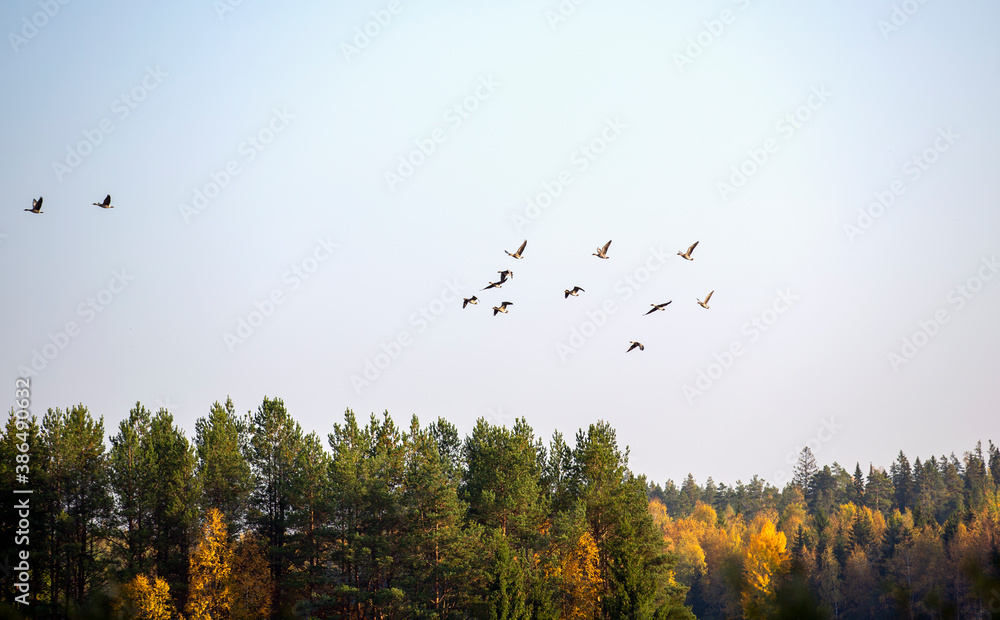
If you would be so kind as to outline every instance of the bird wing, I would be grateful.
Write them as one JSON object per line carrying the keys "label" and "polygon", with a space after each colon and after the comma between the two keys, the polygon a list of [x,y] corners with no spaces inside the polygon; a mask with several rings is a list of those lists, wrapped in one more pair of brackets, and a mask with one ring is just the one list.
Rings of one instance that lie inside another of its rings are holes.
{"label": "bird wing", "polygon": [[606,253],[610,246],[612,241],[610,240],[603,246],[603,250],[602,251]]}
{"label": "bird wing", "polygon": [[518,249],[517,252],[517,254],[519,254],[523,252],[526,246],[527,241],[525,240]]}
{"label": "bird wing", "polygon": [[700,242],[696,241],[695,243],[691,245],[687,251],[687,254],[690,255],[698,244]]}
{"label": "bird wing", "polygon": [[705,303],[707,304],[714,292],[714,289],[713,291],[709,293],[704,302]]}
{"label": "bird wing", "polygon": [[111,201],[111,196],[109,195],[111,194],[107,195],[103,202],[103,206],[104,204],[105,206],[110,205]]}
{"label": "bird wing", "polygon": [[37,201],[33,200],[33,207],[36,207],[37,209],[41,209],[43,200],[43,197],[40,196],[37,200]]}
{"label": "bird wing", "polygon": [[640,349],[640,351],[644,351],[644,346],[640,343],[636,343]]}
{"label": "bird wing", "polygon": [[647,315],[648,315],[658,310],[659,308],[655,305],[653,305],[653,308],[646,313],[644,314]]}

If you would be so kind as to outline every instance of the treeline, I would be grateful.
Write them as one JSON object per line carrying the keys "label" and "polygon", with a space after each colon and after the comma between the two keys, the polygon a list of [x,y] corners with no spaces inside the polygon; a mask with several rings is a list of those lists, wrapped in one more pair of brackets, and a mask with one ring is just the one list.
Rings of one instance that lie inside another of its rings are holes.
{"label": "treeline", "polygon": [[[578,432],[572,446],[558,432],[545,444],[522,419],[507,428],[480,421],[465,439],[443,418],[422,427],[414,416],[408,428],[399,428],[387,413],[360,423],[349,409],[324,442],[316,433],[305,434],[278,399],[265,398],[257,410],[238,416],[231,401],[214,404],[189,441],[165,408],[153,414],[138,402],[105,445],[105,425],[82,405],[48,411],[40,420],[18,420],[12,411],[0,442],[0,479],[13,485],[17,453],[30,455],[29,481],[15,488],[30,488],[30,545],[13,545],[19,519],[9,499],[2,502],[0,556],[15,559],[19,550],[30,549],[30,606],[7,605],[0,614],[50,618],[248,619],[265,618],[693,618],[684,601],[688,589],[674,580],[672,557],[649,509],[647,480],[633,474],[611,427],[602,421]],[[5,575],[1,587],[7,604],[18,595],[16,570]]]}
{"label": "treeline", "polygon": [[887,471],[870,465],[866,476],[857,463],[853,475],[836,463],[819,468],[809,447],[801,451],[792,481],[780,490],[754,477],[748,484],[716,485],[710,478],[700,487],[690,473],[679,488],[671,481],[650,489],[650,509],[675,561],[676,580],[689,587],[685,603],[703,620],[744,617],[777,618],[1000,618],[1000,450],[990,442],[985,453],[981,442],[959,460],[954,454],[910,462],[902,450]]}
{"label": "treeline", "polygon": [[[0,617],[237,620],[276,618],[516,618],[987,618],[1000,616],[1000,451],[990,442],[962,455],[910,461],[901,452],[888,471],[870,466],[866,477],[857,464],[853,476],[837,464],[819,468],[808,448],[801,452],[793,480],[780,490],[755,477],[747,484],[697,484],[693,476],[661,486],[632,473],[612,428],[602,421],[577,432],[572,446],[558,432],[544,443],[522,418],[508,428],[480,420],[464,439],[445,419],[401,429],[387,413],[360,423],[349,409],[326,437],[304,432],[278,399],[265,398],[257,410],[238,415],[231,401],[213,405],[189,440],[165,408],[153,413],[137,403],[106,443],[104,424],[82,405],[48,411],[40,420],[9,417],[0,440],[0,479],[30,490],[29,545],[15,544],[15,530],[24,529],[13,500],[0,507],[0,554],[4,603],[19,595],[18,551],[30,549],[30,605],[0,607]],[[13,482],[27,459],[28,483]]]}

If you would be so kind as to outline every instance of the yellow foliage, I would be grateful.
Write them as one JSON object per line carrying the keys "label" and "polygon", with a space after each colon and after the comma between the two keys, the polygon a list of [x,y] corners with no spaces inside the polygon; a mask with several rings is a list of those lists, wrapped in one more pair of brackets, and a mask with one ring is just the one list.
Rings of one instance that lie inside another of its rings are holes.
{"label": "yellow foliage", "polygon": [[155,577],[152,582],[144,575],[138,575],[122,587],[123,604],[126,617],[136,620],[170,620],[174,615],[175,609],[169,593],[169,587],[165,580],[159,577]]}
{"label": "yellow foliage", "polygon": [[671,518],[667,512],[666,508],[662,502],[654,498],[649,501],[648,509],[653,519],[655,525],[661,532],[665,532],[665,528],[670,524]]}
{"label": "yellow foliage", "polygon": [[573,619],[592,619],[598,611],[600,603],[601,579],[597,545],[589,532],[584,532],[570,552],[564,555],[560,569],[565,596],[562,608],[564,618]]}
{"label": "yellow foliage", "polygon": [[233,599],[232,612],[232,620],[261,620],[270,616],[272,603],[273,587],[270,576],[270,570],[264,555],[261,541],[251,533],[246,533],[241,538],[233,561],[231,586]]}
{"label": "yellow foliage", "polygon": [[780,572],[787,557],[787,540],[785,534],[778,531],[770,518],[760,515],[753,522],[749,530],[749,535],[743,548],[743,559],[744,575],[748,587],[742,598],[745,617],[766,617],[774,594],[774,579]]}
{"label": "yellow foliage", "polygon": [[229,618],[232,601],[232,595],[230,587],[233,551],[229,543],[227,529],[222,513],[213,507],[208,513],[200,538],[190,557],[189,580],[189,590],[187,608],[189,620],[220,620]]}

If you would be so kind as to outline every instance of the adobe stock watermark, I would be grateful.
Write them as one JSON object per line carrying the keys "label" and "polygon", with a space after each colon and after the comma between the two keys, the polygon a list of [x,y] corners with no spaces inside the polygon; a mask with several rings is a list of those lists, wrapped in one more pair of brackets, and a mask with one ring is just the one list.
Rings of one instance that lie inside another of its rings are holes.
{"label": "adobe stock watermark", "polygon": [[38,0],[37,4],[40,10],[33,13],[30,17],[26,16],[22,17],[19,33],[8,31],[8,40],[15,54],[32,39],[38,35],[41,30],[47,26],[51,19],[59,14],[62,6],[69,4],[72,0]]}
{"label": "adobe stock watermark", "polygon": [[[901,366],[909,363],[940,331],[941,327],[949,322],[952,318],[945,306],[936,310],[930,318],[917,322],[918,329],[909,336],[902,338],[899,351],[889,351],[887,357],[891,368],[897,373]],[[1000,270],[1000,264],[995,255],[988,258],[982,257],[976,273],[964,282],[951,289],[945,296],[945,301],[952,306],[956,312],[962,310],[983,288],[986,282],[991,281]]]}
{"label": "adobe stock watermark", "polygon": [[893,4],[891,13],[887,19],[880,19],[877,23],[878,29],[884,40],[888,41],[890,34],[897,32],[908,22],[910,18],[917,13],[928,0],[905,0],[898,4]]}
{"label": "adobe stock watermark", "polygon": [[[719,39],[725,31],[727,26],[732,25],[736,20],[737,14],[725,7],[718,13],[716,17],[702,22],[703,29],[694,35],[687,38],[687,44],[682,52],[674,52],[673,58],[678,70],[682,72],[686,66],[691,64]],[[737,5],[744,11],[750,6],[750,0],[732,0]]]}
{"label": "adobe stock watermark", "polygon": [[224,20],[227,14],[233,12],[238,7],[242,5],[243,0],[213,0],[213,8],[220,22]]}
{"label": "adobe stock watermark", "polygon": [[814,457],[820,453],[823,445],[833,440],[839,430],[845,428],[843,424],[837,423],[835,415],[822,418],[815,434],[805,441],[804,446],[799,446],[785,454],[784,461],[792,468],[775,471],[771,481],[774,486],[780,489],[792,478],[789,471],[794,471],[794,467],[797,463],[799,456],[804,448],[809,448]]}
{"label": "adobe stock watermark", "polygon": [[588,340],[594,336],[620,308],[619,304],[627,301],[650,280],[653,274],[660,270],[671,254],[660,248],[650,248],[648,257],[637,267],[616,282],[613,289],[618,296],[606,298],[596,309],[590,309],[585,312],[587,318],[578,325],[571,328],[565,342],[557,341],[554,345],[556,353],[563,362],[581,350]]}
{"label": "adobe stock watermark", "polygon": [[495,426],[507,427],[515,421],[514,417],[504,412],[503,407],[498,405],[495,409],[491,407],[487,410],[486,418]]}
{"label": "adobe stock watermark", "polygon": [[901,168],[905,179],[893,178],[886,189],[874,191],[874,200],[864,208],[858,208],[856,222],[843,224],[843,229],[849,242],[853,244],[856,238],[866,233],[894,204],[896,199],[904,195],[908,186],[916,181],[935,164],[940,160],[942,155],[950,150],[961,136],[949,126],[937,129],[937,135],[924,149],[907,160]]}
{"label": "adobe stock watermark", "polygon": [[352,58],[361,54],[383,31],[401,11],[402,7],[400,0],[390,0],[384,9],[379,9],[370,13],[371,19],[364,24],[355,28],[355,35],[350,43],[346,42],[342,43],[341,50],[346,61],[350,62]]}
{"label": "adobe stock watermark", "polygon": [[72,340],[81,334],[81,327],[94,321],[135,278],[124,269],[112,271],[108,284],[76,306],[76,315],[83,319],[82,325],[74,321],[67,321],[63,327],[55,332],[48,332],[48,342],[31,350],[31,362],[17,366],[17,372],[19,377],[35,377],[42,371],[64,351]]}
{"label": "adobe stock watermark", "polygon": [[411,314],[408,320],[409,324],[414,330],[402,329],[395,338],[380,345],[381,351],[373,356],[364,360],[361,372],[350,375],[349,380],[357,396],[379,378],[384,371],[408,348],[413,345],[415,337],[425,332],[446,310],[449,305],[462,302],[464,287],[456,280],[446,281],[439,295],[427,304],[422,306]]}
{"label": "adobe stock watermark", "polygon": [[713,355],[714,360],[698,371],[695,380],[683,386],[682,390],[690,406],[694,404],[694,398],[702,396],[735,364],[735,360],[746,353],[746,344],[753,344],[776,323],[779,317],[790,309],[799,298],[790,288],[778,291],[770,306],[744,323],[740,333],[747,339],[736,338],[723,350]]}
{"label": "adobe stock watermark", "polygon": [[[103,117],[94,127],[82,130],[83,139],[73,145],[66,145],[66,157],[62,161],[52,160],[51,166],[59,182],[63,181],[64,177],[77,169],[83,162],[116,128],[115,121],[110,117]],[[111,102],[110,110],[119,122],[124,121],[150,94],[170,75],[157,64],[155,67],[146,66],[146,73],[137,84],[127,91],[122,93]]]}
{"label": "adobe stock watermark", "polygon": [[823,85],[813,87],[803,103],[781,117],[774,125],[774,129],[782,139],[782,142],[772,136],[765,139],[759,145],[747,149],[747,157],[739,163],[732,166],[728,182],[722,181],[717,182],[717,188],[723,201],[727,201],[739,189],[746,185],[749,179],[765,166],[770,160],[771,156],[777,153],[782,143],[786,143],[790,140],[813,118],[813,114],[822,108],[833,94]]}
{"label": "adobe stock watermark", "polygon": [[307,256],[294,264],[281,275],[281,282],[288,288],[275,287],[262,299],[253,301],[253,309],[245,316],[238,316],[235,321],[237,327],[231,332],[223,332],[222,337],[228,350],[233,354],[237,345],[245,343],[266,320],[273,316],[277,309],[287,300],[286,293],[298,290],[318,269],[321,264],[329,260],[339,245],[331,240],[331,235],[318,239],[315,246]]}
{"label": "adobe stock watermark", "polygon": [[586,0],[560,0],[558,4],[554,9],[550,9],[545,12],[545,16],[552,31],[556,30],[558,25],[567,21],[575,13],[577,8],[583,4]]}
{"label": "adobe stock watermark", "polygon": [[617,117],[606,117],[604,125],[597,135],[571,153],[568,167],[562,169],[549,180],[541,182],[541,191],[534,196],[526,198],[523,210],[512,214],[511,219],[518,233],[522,233],[527,226],[541,215],[577,178],[574,174],[579,175],[586,171],[607,149],[609,145],[617,140],[628,127]]}
{"label": "adobe stock watermark", "polygon": [[214,170],[209,173],[209,181],[193,190],[190,204],[181,202],[178,206],[179,212],[185,223],[190,223],[191,218],[203,212],[230,184],[234,179],[242,174],[244,165],[254,161],[274,140],[276,136],[286,130],[295,116],[284,107],[272,110],[272,115],[260,129],[246,137],[237,148],[238,157],[231,159],[218,170]]}
{"label": "adobe stock watermark", "polygon": [[480,76],[476,88],[466,97],[448,108],[443,115],[444,126],[435,127],[428,136],[414,141],[415,147],[406,156],[400,155],[396,169],[384,172],[385,180],[390,190],[395,191],[396,187],[412,176],[427,160],[448,138],[448,130],[457,130],[479,108],[480,104],[490,99],[494,94],[499,84],[490,76]]}

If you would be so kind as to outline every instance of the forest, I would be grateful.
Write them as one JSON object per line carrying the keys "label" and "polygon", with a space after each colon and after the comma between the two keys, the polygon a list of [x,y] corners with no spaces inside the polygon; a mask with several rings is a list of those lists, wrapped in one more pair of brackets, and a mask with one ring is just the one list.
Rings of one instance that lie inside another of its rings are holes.
{"label": "forest", "polygon": [[[1000,450],[990,441],[965,453],[910,460],[902,453],[886,468],[855,464],[853,474],[836,463],[820,467],[808,447],[800,452],[793,479],[780,490],[755,476],[745,483],[656,482],[629,470],[629,454],[609,424],[599,421],[577,431],[571,444],[558,432],[543,442],[523,418],[506,427],[480,419],[464,439],[445,418],[422,425],[415,415],[403,428],[386,412],[361,421],[348,409],[324,439],[302,429],[278,398],[265,398],[256,410],[238,414],[231,400],[213,404],[190,440],[165,408],[153,413],[138,402],[107,439],[103,420],[81,404],[25,419],[11,411],[0,441],[0,478],[8,489],[0,513],[0,618],[109,618],[163,620],[319,618],[379,619],[426,618],[542,619],[897,618],[1000,618]],[[27,549],[30,572],[15,568]]]}

